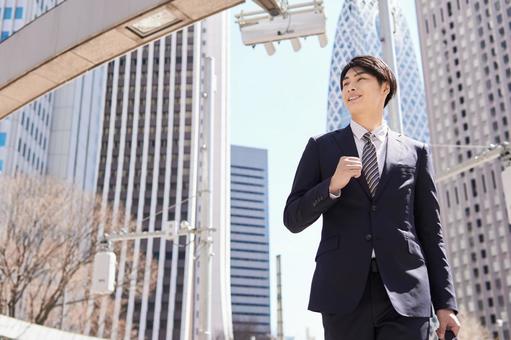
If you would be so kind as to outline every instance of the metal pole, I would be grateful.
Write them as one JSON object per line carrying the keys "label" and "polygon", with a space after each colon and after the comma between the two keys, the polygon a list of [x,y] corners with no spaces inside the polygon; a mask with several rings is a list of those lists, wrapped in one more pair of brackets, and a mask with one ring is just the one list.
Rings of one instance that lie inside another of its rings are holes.
{"label": "metal pole", "polygon": [[[379,0],[379,9],[381,40],[383,54],[383,58],[394,73],[397,83],[399,78],[395,53],[392,25],[390,5],[389,4],[389,0]],[[400,105],[400,96],[399,91],[396,91],[392,100],[388,103],[389,117],[389,125],[392,130],[402,133],[403,131],[403,126]]]}
{"label": "metal pole", "polygon": [[284,340],[283,321],[283,314],[282,297],[282,293],[281,270],[281,255],[277,255],[276,257],[277,271],[277,340]]}
{"label": "metal pole", "polygon": [[205,61],[204,83],[205,83],[203,95],[205,99],[204,115],[203,122],[203,139],[204,143],[201,148],[202,168],[202,173],[200,197],[200,202],[202,214],[200,222],[201,228],[199,250],[199,260],[200,272],[199,276],[200,288],[199,330],[199,339],[204,340],[211,340],[211,306],[212,284],[211,278],[213,265],[212,261],[213,251],[213,238],[211,225],[213,218],[212,202],[213,170],[212,166],[213,148],[213,131],[212,124],[214,120],[213,101],[214,71],[214,59],[206,56]]}

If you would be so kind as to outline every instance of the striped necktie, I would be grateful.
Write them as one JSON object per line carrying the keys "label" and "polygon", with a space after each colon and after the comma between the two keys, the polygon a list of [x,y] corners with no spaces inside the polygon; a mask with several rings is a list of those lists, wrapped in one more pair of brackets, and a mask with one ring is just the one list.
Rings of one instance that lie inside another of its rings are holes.
{"label": "striped necktie", "polygon": [[376,189],[378,185],[380,177],[379,176],[379,171],[377,159],[376,149],[374,145],[371,141],[372,133],[368,132],[364,134],[363,139],[365,143],[363,150],[362,160],[363,168],[363,172],[365,176],[370,192],[373,198],[375,195]]}

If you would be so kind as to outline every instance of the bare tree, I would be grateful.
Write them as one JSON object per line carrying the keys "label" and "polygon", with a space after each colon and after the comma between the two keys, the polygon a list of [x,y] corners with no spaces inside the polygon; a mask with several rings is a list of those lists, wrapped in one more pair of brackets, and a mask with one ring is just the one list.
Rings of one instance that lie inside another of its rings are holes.
{"label": "bare tree", "polygon": [[[2,175],[0,179],[0,187],[2,191],[0,198],[0,285],[0,313],[39,324],[81,332],[86,322],[90,322],[94,325],[99,319],[99,308],[93,308],[93,312],[89,319],[85,318],[88,303],[92,300],[94,307],[98,307],[101,298],[91,296],[89,292],[92,260],[97,250],[100,233],[115,230],[125,215],[119,208],[115,215],[111,208],[103,206],[98,198],[84,193],[57,180],[41,177],[28,177],[24,176],[10,177]],[[113,295],[107,299],[107,310],[105,322],[107,333],[112,322]],[[133,243],[129,243],[126,262],[125,273],[131,271],[134,258],[131,249]],[[121,288],[124,300],[121,306],[121,314],[126,306],[126,295],[130,283],[127,279]],[[153,290],[156,282],[156,264],[153,260],[150,290]],[[135,230],[135,224],[131,221],[122,221],[122,225],[127,225],[129,230]],[[136,295],[140,297],[142,287],[141,283],[135,283]],[[145,261],[139,259],[138,266],[143,268]],[[61,324],[65,317],[66,325]],[[117,250],[121,245],[115,245]]]}
{"label": "bare tree", "polygon": [[254,338],[258,340],[264,340],[271,339],[271,334],[261,334],[257,328],[257,324],[258,320],[252,317],[246,319],[245,323],[241,324],[234,324],[233,335],[235,340],[250,340]]}
{"label": "bare tree", "polygon": [[488,340],[493,339],[489,330],[482,325],[477,317],[463,308],[460,308],[459,317],[461,325],[461,328],[457,338],[460,340],[471,340],[475,339],[482,340]]}

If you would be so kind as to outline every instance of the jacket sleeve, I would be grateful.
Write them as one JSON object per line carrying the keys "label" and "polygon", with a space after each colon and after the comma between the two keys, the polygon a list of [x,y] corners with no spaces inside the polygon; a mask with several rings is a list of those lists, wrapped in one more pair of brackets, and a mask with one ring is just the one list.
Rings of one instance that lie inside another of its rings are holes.
{"label": "jacket sleeve", "polygon": [[458,310],[451,271],[446,254],[445,245],[440,218],[439,204],[437,197],[437,190],[433,178],[433,171],[431,153],[425,144],[422,149],[420,149],[417,178],[415,192],[414,214],[417,233],[425,254],[426,262],[430,284],[431,296],[434,309],[451,309],[457,314]]}
{"label": "jacket sleeve", "polygon": [[329,188],[331,176],[322,180],[320,167],[319,152],[317,142],[314,138],[310,138],[303,153],[296,172],[293,183],[291,192],[287,200],[283,215],[284,224],[291,232],[296,233],[300,232],[313,223],[319,218],[321,214],[328,210],[338,200],[329,198]]}

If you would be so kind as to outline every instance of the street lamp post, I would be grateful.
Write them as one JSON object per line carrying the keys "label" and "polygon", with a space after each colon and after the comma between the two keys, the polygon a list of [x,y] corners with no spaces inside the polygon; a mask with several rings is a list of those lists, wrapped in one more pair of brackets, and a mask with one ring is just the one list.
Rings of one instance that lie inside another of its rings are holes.
{"label": "street lamp post", "polygon": [[[397,81],[398,79],[398,73],[392,25],[393,20],[391,22],[392,15],[389,3],[389,0],[379,0],[380,33],[381,35],[380,39],[381,41],[383,53],[383,58],[394,73]],[[396,91],[393,98],[389,101],[389,126],[395,131],[403,133],[403,129],[402,116],[400,106],[400,96],[399,91]]]}

